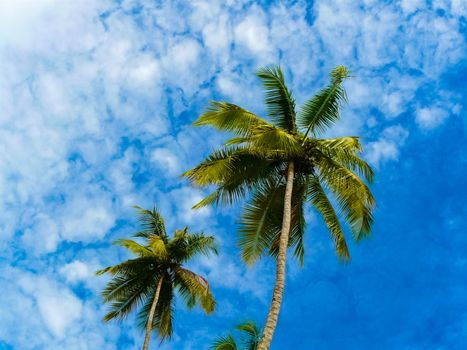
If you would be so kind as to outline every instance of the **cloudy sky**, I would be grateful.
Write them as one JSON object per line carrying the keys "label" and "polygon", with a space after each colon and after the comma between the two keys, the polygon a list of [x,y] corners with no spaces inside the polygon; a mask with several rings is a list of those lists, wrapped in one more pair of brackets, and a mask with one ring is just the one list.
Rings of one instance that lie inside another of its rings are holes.
{"label": "cloudy sky", "polygon": [[284,303],[272,349],[464,349],[467,343],[467,214],[466,197],[467,3],[463,0],[340,1],[334,0],[268,2],[200,0],[184,1],[0,0],[0,287],[0,349],[139,349],[143,337],[131,318],[122,323],[101,323],[105,310],[98,295],[106,279],[94,277],[94,271],[129,257],[123,250],[109,245],[114,239],[131,235],[136,228],[132,205],[159,206],[170,230],[187,225],[216,235],[223,250],[217,258],[193,261],[192,267],[210,280],[219,305],[216,314],[208,317],[177,304],[174,337],[162,349],[206,349],[211,340],[247,318],[264,322],[271,294],[274,271],[272,262],[266,259],[250,270],[241,265],[235,244],[237,208],[217,210],[211,207],[194,213],[189,209],[205,194],[182,180],[179,174],[193,166],[226,137],[207,129],[194,129],[190,125],[210,100],[227,100],[264,115],[263,95],[254,71],[268,64],[281,64],[299,105],[323,86],[332,67],[345,64],[353,71],[353,78],[346,82],[349,101],[332,135],[362,135],[366,158],[377,170],[373,189],[377,200],[376,221],[371,239],[351,245],[352,263],[340,265],[321,221],[309,209],[304,269],[290,259]]}

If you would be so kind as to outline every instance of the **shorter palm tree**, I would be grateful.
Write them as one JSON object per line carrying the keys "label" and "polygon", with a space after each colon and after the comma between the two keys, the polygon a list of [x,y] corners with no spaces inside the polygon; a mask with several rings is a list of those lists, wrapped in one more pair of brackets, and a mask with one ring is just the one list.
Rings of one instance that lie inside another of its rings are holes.
{"label": "shorter palm tree", "polygon": [[108,273],[113,276],[102,293],[105,304],[110,302],[110,311],[104,316],[104,321],[115,319],[124,319],[135,309],[140,308],[138,315],[139,326],[146,331],[143,350],[148,350],[151,330],[155,330],[159,335],[162,341],[171,337],[173,331],[172,324],[175,293],[176,288],[190,309],[199,304],[208,315],[215,309],[215,303],[207,280],[182,266],[198,254],[208,255],[212,253],[217,254],[214,237],[205,235],[201,233],[189,233],[187,226],[182,230],[176,230],[172,238],[167,235],[163,219],[156,209],[148,210],[136,206],[142,229],[133,236],[144,240],[144,245],[128,238],[117,240],[114,244],[122,246],[131,251],[136,257],[119,264],[97,271],[97,275]]}
{"label": "shorter palm tree", "polygon": [[260,341],[262,330],[258,327],[254,321],[247,321],[247,322],[240,324],[235,329],[243,334],[240,339],[241,347],[238,346],[232,334],[230,332],[228,335],[217,338],[211,346],[211,350],[256,350]]}

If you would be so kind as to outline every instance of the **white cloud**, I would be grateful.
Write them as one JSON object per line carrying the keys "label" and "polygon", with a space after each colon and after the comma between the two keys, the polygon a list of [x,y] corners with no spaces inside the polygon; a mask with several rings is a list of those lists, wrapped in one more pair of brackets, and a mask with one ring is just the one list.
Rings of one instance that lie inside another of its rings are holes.
{"label": "white cloud", "polygon": [[242,47],[246,47],[253,55],[263,55],[268,53],[272,50],[269,40],[269,31],[262,12],[258,10],[247,15],[241,22],[237,24],[234,30],[235,36],[235,44]]}
{"label": "white cloud", "polygon": [[94,273],[89,268],[87,264],[79,260],[75,260],[63,266],[59,270],[60,274],[64,276],[67,282],[74,283],[82,281],[91,276]]}
{"label": "white cloud", "polygon": [[368,144],[365,148],[366,152],[365,153],[367,160],[375,166],[379,166],[382,162],[390,160],[397,161],[399,157],[399,150],[403,145],[408,136],[408,131],[399,125],[395,125],[385,129],[379,139],[373,142],[368,143]]}
{"label": "white cloud", "polygon": [[400,0],[400,5],[404,13],[404,14],[409,15],[416,11],[420,9],[423,9],[426,5],[426,4],[425,0],[402,0],[401,2]]}
{"label": "white cloud", "polygon": [[[195,164],[212,148],[220,144],[224,135],[187,127],[209,100],[220,93],[222,97],[260,113],[264,111],[260,86],[253,73],[256,66],[280,62],[299,102],[313,95],[325,82],[328,71],[337,64],[348,64],[356,76],[348,81],[349,105],[344,111],[342,121],[333,132],[341,134],[366,132],[366,126],[385,130],[366,146],[369,161],[376,165],[399,158],[400,149],[408,135],[404,126],[391,126],[391,118],[416,108],[415,119],[422,129],[430,129],[444,122],[447,114],[458,113],[459,106],[437,102],[429,106],[417,104],[417,92],[435,82],[450,68],[465,56],[465,37],[460,31],[460,16],[467,15],[464,1],[433,1],[433,9],[416,10],[425,5],[421,1],[381,2],[315,1],[310,9],[301,2],[286,5],[275,3],[263,9],[246,1],[197,1],[189,5],[173,2],[133,2],[20,0],[0,2],[0,106],[0,249],[7,258],[26,255],[24,263],[43,266],[44,279],[33,277],[21,270],[15,274],[28,276],[24,281],[13,278],[0,282],[13,292],[1,299],[0,337],[17,348],[80,349],[115,349],[120,328],[100,325],[101,314],[95,294],[82,301],[60,280],[72,284],[86,280],[100,261],[90,263],[75,250],[93,242],[104,242],[127,229],[124,222],[131,214],[127,206],[156,202],[167,216],[170,225],[177,228],[187,224],[211,232],[218,224],[210,207],[194,212],[190,208],[206,194],[190,187],[179,187],[179,179],[155,179],[154,170],[165,170],[170,178]],[[229,256],[206,262],[208,275],[218,286],[254,293],[263,293],[255,281],[259,275],[230,263],[234,258]],[[17,322],[17,312],[30,316],[22,325]],[[441,8],[447,12],[439,17],[434,10]],[[53,308],[55,304],[64,309],[63,315]],[[48,276],[48,268],[61,276]],[[19,237],[21,244],[10,244]],[[370,113],[376,108],[383,114]],[[60,263],[53,259],[64,256]]]}
{"label": "white cloud", "polygon": [[81,317],[82,307],[82,303],[80,299],[75,296],[72,292],[67,289],[57,285],[52,281],[44,277],[36,277],[29,275],[25,275],[24,272],[16,271],[20,272],[19,283],[23,291],[33,297],[36,303],[41,316],[50,332],[59,338],[63,338],[68,328]]}
{"label": "white cloud", "polygon": [[449,116],[449,113],[444,109],[435,106],[430,108],[420,108],[416,110],[416,121],[419,126],[424,129],[431,129],[435,128],[443,123],[445,119]]}
{"label": "white cloud", "polygon": [[200,190],[190,187],[183,187],[173,190],[166,194],[170,201],[174,205],[175,217],[178,221],[174,224],[179,228],[188,225],[195,225],[202,228],[208,228],[212,227],[208,219],[212,215],[212,210],[210,207],[206,207],[196,210],[192,210],[193,206],[202,200],[206,196]]}
{"label": "white cloud", "polygon": [[176,177],[181,175],[181,165],[178,157],[173,152],[166,148],[156,148],[152,153],[151,160],[157,164],[160,170],[159,175],[163,177]]}

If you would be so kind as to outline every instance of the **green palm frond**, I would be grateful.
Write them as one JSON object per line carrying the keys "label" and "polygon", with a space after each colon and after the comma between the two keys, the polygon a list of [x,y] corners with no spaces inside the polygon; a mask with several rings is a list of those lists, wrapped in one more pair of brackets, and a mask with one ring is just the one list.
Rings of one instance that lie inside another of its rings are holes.
{"label": "green palm frond", "polygon": [[258,70],[257,75],[262,81],[265,92],[265,101],[268,113],[268,114],[275,125],[290,132],[296,132],[295,117],[295,102],[290,91],[288,89],[284,81],[283,73],[279,67],[266,67]]}
{"label": "green palm frond", "polygon": [[246,144],[253,148],[254,151],[261,152],[260,154],[268,155],[274,152],[286,159],[292,156],[301,155],[303,149],[300,140],[294,135],[277,127],[266,126],[268,127],[257,128],[252,131],[252,134],[246,142]]}
{"label": "green palm frond", "polygon": [[362,151],[362,147],[360,142],[360,138],[355,136],[349,136],[345,137],[334,138],[320,139],[313,139],[312,141],[316,142],[317,146],[321,149],[329,149],[333,150],[335,149],[349,152],[353,154],[357,154],[357,153]]}
{"label": "green palm frond", "polygon": [[340,210],[344,215],[351,228],[353,236],[356,240],[360,240],[364,237],[369,235],[373,220],[372,213],[375,203],[373,196],[367,185],[352,171],[331,159],[323,156],[318,164],[322,180],[335,196],[338,202]]}
{"label": "green palm frond", "polygon": [[[217,189],[193,207],[198,208],[209,205],[214,204],[230,205],[244,198],[256,187],[265,181],[270,177],[276,176],[279,172],[283,171],[284,166],[283,162],[275,160],[261,158],[255,154],[239,152],[232,164],[232,170],[223,173],[221,182],[217,184]],[[192,179],[196,176],[203,176],[205,180],[213,177],[207,172],[211,171],[207,168],[202,169],[198,167],[192,170]],[[206,172],[203,174],[195,175],[194,172]],[[215,181],[209,181],[210,184],[215,184]]]}
{"label": "green palm frond", "polygon": [[309,190],[309,196],[314,208],[321,214],[335,244],[337,255],[342,259],[346,261],[350,260],[350,256],[346,242],[341,226],[336,213],[330,201],[321,185],[318,177],[314,175]]}
{"label": "green palm frond", "polygon": [[[148,293],[150,289],[151,283],[154,279],[152,275],[147,275],[142,278],[138,278],[125,285],[124,288],[116,290],[120,287],[116,284],[120,282],[118,278],[114,279],[114,282],[109,283],[106,289],[102,292],[104,299],[110,301],[110,310],[104,317],[104,321],[107,322],[115,318],[120,319],[124,319],[147,298]],[[112,289],[113,285],[116,287]]]}
{"label": "green palm frond", "polygon": [[294,247],[294,255],[298,260],[302,267],[304,263],[305,248],[304,243],[304,239],[306,224],[304,213],[304,206],[308,184],[308,176],[302,181],[296,181],[294,188],[292,200],[291,225],[291,230],[289,240],[289,246]]}
{"label": "green palm frond", "polygon": [[262,175],[258,170],[262,170],[266,171],[270,165],[275,161],[271,158],[264,158],[264,151],[260,152],[251,148],[243,147],[226,147],[215,151],[196,167],[191,170],[184,173],[183,176],[188,178],[191,182],[199,186],[218,185],[224,183],[255,183],[253,181]]}
{"label": "green palm frond", "polygon": [[330,77],[331,82],[329,86],[323,89],[303,105],[298,116],[298,120],[299,126],[305,130],[305,139],[310,132],[314,135],[323,132],[340,118],[339,111],[341,106],[346,100],[346,96],[345,91],[342,87],[342,83],[349,75],[347,68],[342,66],[338,66],[331,72]]}
{"label": "green palm frond", "polygon": [[113,275],[117,275],[117,274],[126,276],[143,272],[143,271],[147,271],[148,267],[152,264],[157,270],[158,266],[152,257],[146,257],[142,258],[130,259],[122,263],[112,266],[107,267],[103,269],[96,271],[96,275],[102,275],[106,273]]}
{"label": "green palm frond", "polygon": [[281,218],[277,215],[282,204],[285,191],[285,187],[278,178],[267,181],[257,188],[252,198],[245,207],[243,214],[240,220],[239,235],[240,235],[238,244],[241,250],[242,258],[248,265],[252,265],[256,261],[264,254],[264,250],[268,249],[274,237],[279,234]]}
{"label": "green palm frond", "polygon": [[238,350],[236,343],[232,335],[228,334],[227,336],[222,336],[217,338],[211,346],[210,349],[213,350]]}
{"label": "green palm frond", "polygon": [[315,146],[321,153],[340,163],[344,166],[364,177],[367,182],[372,184],[374,177],[374,172],[370,165],[358,156],[363,150],[358,137],[341,137],[343,138],[329,139],[319,139],[315,140]]}
{"label": "green palm frond", "polygon": [[150,257],[154,256],[154,254],[152,250],[132,240],[128,239],[119,239],[112,243],[126,248],[136,255],[143,257]]}
{"label": "green palm frond", "polygon": [[160,236],[164,239],[166,239],[167,235],[163,218],[155,207],[151,210],[144,209],[138,206],[134,206],[138,214],[138,220],[143,229],[143,230],[137,233],[133,236],[138,237],[146,238],[150,235],[156,235]]}
{"label": "green palm frond", "polygon": [[241,324],[236,327],[236,331],[237,330],[244,333],[245,335],[242,340],[242,345],[245,350],[256,350],[261,336],[262,331],[256,324],[254,321],[248,321]]}
{"label": "green palm frond", "polygon": [[233,335],[230,333],[225,336],[218,337],[212,344],[210,348],[212,350],[235,350],[239,349],[244,350],[256,350],[258,346],[260,339],[262,331],[253,321],[247,321],[235,327],[235,331],[239,334],[240,343],[241,345],[239,348]]}
{"label": "green palm frond", "polygon": [[157,259],[159,261],[168,261],[170,258],[169,252],[167,250],[166,242],[161,236],[155,235],[149,235],[148,238],[149,248]]}
{"label": "green palm frond", "polygon": [[187,249],[188,253],[185,259],[189,259],[199,254],[206,256],[208,256],[211,254],[218,255],[218,249],[217,245],[213,236],[207,236],[202,233],[192,233],[187,239]]}
{"label": "green palm frond", "polygon": [[225,102],[211,102],[206,112],[199,117],[193,124],[195,126],[203,126],[207,125],[212,126],[222,131],[232,132],[240,136],[249,136],[252,128],[257,127],[270,125],[268,122],[248,111],[236,105]]}
{"label": "green palm frond", "polygon": [[[241,250],[243,259],[248,265],[252,265],[256,261],[263,255],[266,249],[272,257],[277,257],[279,244],[280,233],[282,225],[282,215],[284,203],[285,186],[284,179],[276,177],[264,183],[258,187],[252,198],[246,205],[242,216],[240,220],[239,235],[239,246]],[[304,197],[306,193],[306,185],[303,178],[297,176],[294,186],[292,197],[292,205],[291,228],[289,239],[289,247],[295,247],[294,256],[298,258],[301,264],[303,264],[304,252],[304,242],[305,222],[303,212],[303,207]]]}
{"label": "green palm frond", "polygon": [[194,307],[198,302],[208,315],[209,314],[214,311],[215,306],[215,302],[210,290],[209,284],[207,280],[201,276],[187,269],[181,268],[177,268],[174,272],[175,284],[179,289],[181,295],[185,300],[188,307],[190,308]]}

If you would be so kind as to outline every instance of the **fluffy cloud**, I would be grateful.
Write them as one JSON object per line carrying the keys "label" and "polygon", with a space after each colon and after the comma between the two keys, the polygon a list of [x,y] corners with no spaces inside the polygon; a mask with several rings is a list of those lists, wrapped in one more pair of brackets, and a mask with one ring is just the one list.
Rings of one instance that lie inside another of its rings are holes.
{"label": "fluffy cloud", "polygon": [[409,134],[408,135],[408,131],[399,125],[395,125],[397,126],[392,126],[385,129],[378,140],[369,143],[366,147],[366,156],[368,161],[374,165],[378,166],[381,162],[389,160],[398,160],[400,151],[400,147],[402,147]]}
{"label": "fluffy cloud", "polygon": [[[0,254],[10,264],[36,264],[44,268],[37,275],[21,270],[15,270],[23,279],[10,278],[5,282],[12,291],[0,306],[8,311],[0,322],[0,339],[23,349],[42,347],[76,349],[113,348],[120,331],[116,328],[101,328],[96,286],[88,284],[86,297],[72,290],[90,277],[96,267],[117,257],[109,254],[90,263],[80,253],[125,234],[132,229],[130,204],[159,205],[172,229],[191,224],[197,229],[213,230],[220,227],[210,207],[193,213],[191,206],[201,199],[204,192],[180,184],[177,176],[222,142],[222,136],[206,130],[191,130],[188,126],[211,98],[228,99],[263,115],[262,92],[253,72],[259,66],[279,62],[285,69],[287,78],[300,104],[325,84],[331,67],[340,64],[349,65],[355,76],[347,82],[349,105],[345,108],[342,122],[333,132],[337,134],[359,133],[367,136],[367,158],[376,166],[399,158],[410,127],[402,123],[413,117],[417,126],[425,130],[437,127],[459,112],[459,105],[443,101],[459,98],[452,95],[432,104],[417,99],[428,89],[437,90],[436,84],[447,70],[463,58],[466,46],[461,17],[466,15],[466,5],[461,1],[423,1],[377,2],[316,1],[309,6],[301,2],[274,4],[262,7],[245,1],[195,1],[191,4],[172,2],[133,1],[111,2],[41,0],[5,2],[0,3],[0,140]],[[249,271],[230,262],[233,254],[199,263],[218,288],[240,290],[264,299],[263,270]],[[9,303],[31,318],[17,331],[13,327],[17,322]],[[221,237],[228,243],[233,239],[227,234]],[[35,338],[29,345],[21,339]]]}

